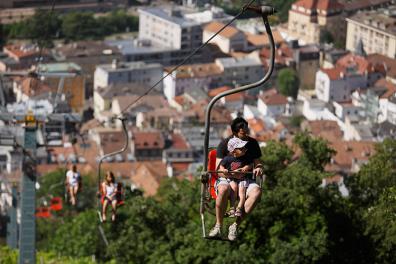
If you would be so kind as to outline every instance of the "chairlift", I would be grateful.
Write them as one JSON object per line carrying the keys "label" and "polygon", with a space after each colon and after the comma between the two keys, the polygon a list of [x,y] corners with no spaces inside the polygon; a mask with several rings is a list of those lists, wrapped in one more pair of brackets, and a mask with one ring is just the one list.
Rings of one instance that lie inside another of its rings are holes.
{"label": "chairlift", "polygon": [[50,201],[50,209],[53,211],[61,211],[63,208],[63,202],[61,197],[53,197]]}
{"label": "chairlift", "polygon": [[[119,150],[111,153],[106,154],[101,157],[100,157],[98,165],[98,191],[99,189],[98,196],[98,208],[97,210],[99,217],[100,222],[103,222],[102,215],[102,206],[105,198],[101,187],[101,166],[103,162],[103,161],[111,159],[112,161],[114,156],[119,155],[124,152],[127,148],[129,144],[129,140],[128,133],[126,126],[126,119],[124,118],[120,118],[122,125],[124,133],[125,139],[125,144],[122,149]],[[116,205],[120,205],[124,204],[122,188],[122,184],[118,182],[117,187],[117,195],[119,199]]]}
{"label": "chairlift", "polygon": [[50,218],[52,216],[50,212],[50,209],[47,207],[38,207],[36,210],[35,216],[38,218]]}
{"label": "chairlift", "polygon": [[[273,8],[269,6],[249,6],[254,1],[252,1],[244,8],[243,12],[247,9],[255,11],[261,15],[268,35],[271,53],[270,62],[268,71],[262,79],[254,83],[234,88],[230,90],[222,92],[213,98],[212,99],[207,106],[205,111],[204,152],[204,162],[203,167],[207,170],[202,172],[201,179],[201,190],[200,211],[202,227],[202,236],[206,239],[229,241],[225,238],[213,237],[209,237],[206,235],[205,214],[207,212],[215,216],[215,210],[214,199],[216,199],[216,194],[214,188],[215,182],[218,176],[218,172],[216,166],[216,150],[209,151],[209,145],[210,123],[211,110],[215,103],[220,99],[228,95],[248,90],[262,85],[269,80],[274,68],[275,52],[275,45],[270,25],[267,17],[275,12]],[[262,179],[258,179],[260,180],[259,184],[262,185]]]}

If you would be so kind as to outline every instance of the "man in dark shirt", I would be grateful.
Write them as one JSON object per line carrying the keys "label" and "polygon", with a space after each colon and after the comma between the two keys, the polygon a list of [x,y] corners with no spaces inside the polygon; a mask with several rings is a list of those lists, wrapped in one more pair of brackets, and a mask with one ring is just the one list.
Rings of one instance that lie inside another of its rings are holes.
{"label": "man in dark shirt", "polygon": [[[233,137],[237,137],[245,141],[248,141],[245,146],[247,150],[245,155],[246,155],[248,159],[253,160],[253,177],[259,177],[264,173],[260,159],[261,155],[261,150],[256,139],[252,138],[248,135],[249,131],[247,121],[240,117],[238,117],[232,121],[231,126],[232,133],[233,135],[221,141],[217,148],[216,168],[218,166],[223,158],[227,156],[228,152],[227,147],[228,141]],[[229,227],[228,240],[235,240],[237,237],[237,229],[244,217],[252,211],[261,197],[261,188],[252,178],[249,182],[246,194],[247,198],[244,207],[245,213],[240,217],[236,218],[236,222]],[[225,212],[227,205],[228,198],[230,194],[230,186],[226,184],[222,184],[217,187],[216,210],[216,224],[209,234],[209,236],[219,236],[221,232],[220,230],[222,225]]]}

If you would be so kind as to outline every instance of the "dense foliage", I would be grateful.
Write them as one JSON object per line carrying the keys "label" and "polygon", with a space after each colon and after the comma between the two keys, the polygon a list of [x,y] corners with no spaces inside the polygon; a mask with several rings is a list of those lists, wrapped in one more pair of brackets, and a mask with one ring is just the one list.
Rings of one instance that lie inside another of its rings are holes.
{"label": "dense foliage", "polygon": [[299,78],[297,73],[294,69],[290,68],[284,68],[279,71],[277,78],[277,86],[279,87],[279,91],[285,96],[292,97],[295,99],[297,98],[299,86]]}
{"label": "dense foliage", "polygon": [[30,18],[20,22],[8,25],[4,25],[4,37],[9,39],[11,38],[30,39],[42,46],[52,46],[52,40],[62,38],[68,40],[103,39],[105,36],[117,33],[137,31],[138,27],[138,17],[128,15],[125,11],[121,10],[114,11],[104,16],[95,17],[93,13],[84,13],[80,12],[70,13],[63,15],[42,10],[38,10],[34,16]]}
{"label": "dense foliage", "polygon": [[[145,197],[138,193],[128,193],[125,206],[120,208],[118,222],[114,224],[99,224],[97,214],[91,205],[87,205],[86,210],[76,211],[67,207],[63,215],[58,215],[46,220],[38,219],[38,251],[65,258],[77,257],[87,261],[93,256],[105,262],[118,263],[321,263],[393,263],[396,256],[396,221],[395,156],[396,140],[386,140],[377,146],[377,152],[357,175],[352,175],[346,183],[351,193],[347,198],[341,196],[337,185],[321,186],[322,179],[330,175],[322,170],[334,153],[322,139],[314,139],[305,134],[298,134],[295,138],[300,158],[293,161],[294,152],[283,143],[270,142],[262,149],[267,180],[263,188],[263,197],[255,210],[241,226],[239,240],[233,243],[226,243],[202,239],[199,212],[199,181],[168,179],[163,181],[157,195],[150,198]],[[43,191],[59,178],[65,172],[59,171],[46,175],[41,184]],[[98,226],[102,227],[110,246],[106,247],[98,231]],[[88,200],[96,198],[85,191],[80,198]],[[215,218],[208,215],[207,229],[211,227]],[[5,259],[14,258],[15,253],[7,252]],[[230,224],[232,220],[227,219],[226,224]],[[87,181],[87,185],[95,185]]]}

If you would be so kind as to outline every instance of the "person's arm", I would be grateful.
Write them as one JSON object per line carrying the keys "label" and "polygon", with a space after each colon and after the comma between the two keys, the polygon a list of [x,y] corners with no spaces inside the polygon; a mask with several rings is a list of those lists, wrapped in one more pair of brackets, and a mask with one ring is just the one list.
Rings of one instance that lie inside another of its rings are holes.
{"label": "person's arm", "polygon": [[106,187],[104,181],[102,184],[102,190],[101,190],[103,195],[106,196],[107,195],[106,192]]}

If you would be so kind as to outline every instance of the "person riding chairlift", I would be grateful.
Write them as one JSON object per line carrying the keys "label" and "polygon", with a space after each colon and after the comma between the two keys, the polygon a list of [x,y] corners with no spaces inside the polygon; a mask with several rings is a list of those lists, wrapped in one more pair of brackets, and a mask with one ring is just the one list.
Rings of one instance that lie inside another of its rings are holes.
{"label": "person riding chairlift", "polygon": [[112,209],[112,213],[111,220],[114,222],[116,219],[116,212],[118,203],[120,199],[121,192],[120,187],[121,189],[121,185],[116,183],[114,175],[111,171],[107,171],[105,178],[105,180],[102,184],[102,189],[101,191],[103,195],[102,216],[103,222],[107,221],[106,212],[107,208],[109,204],[111,205]]}

